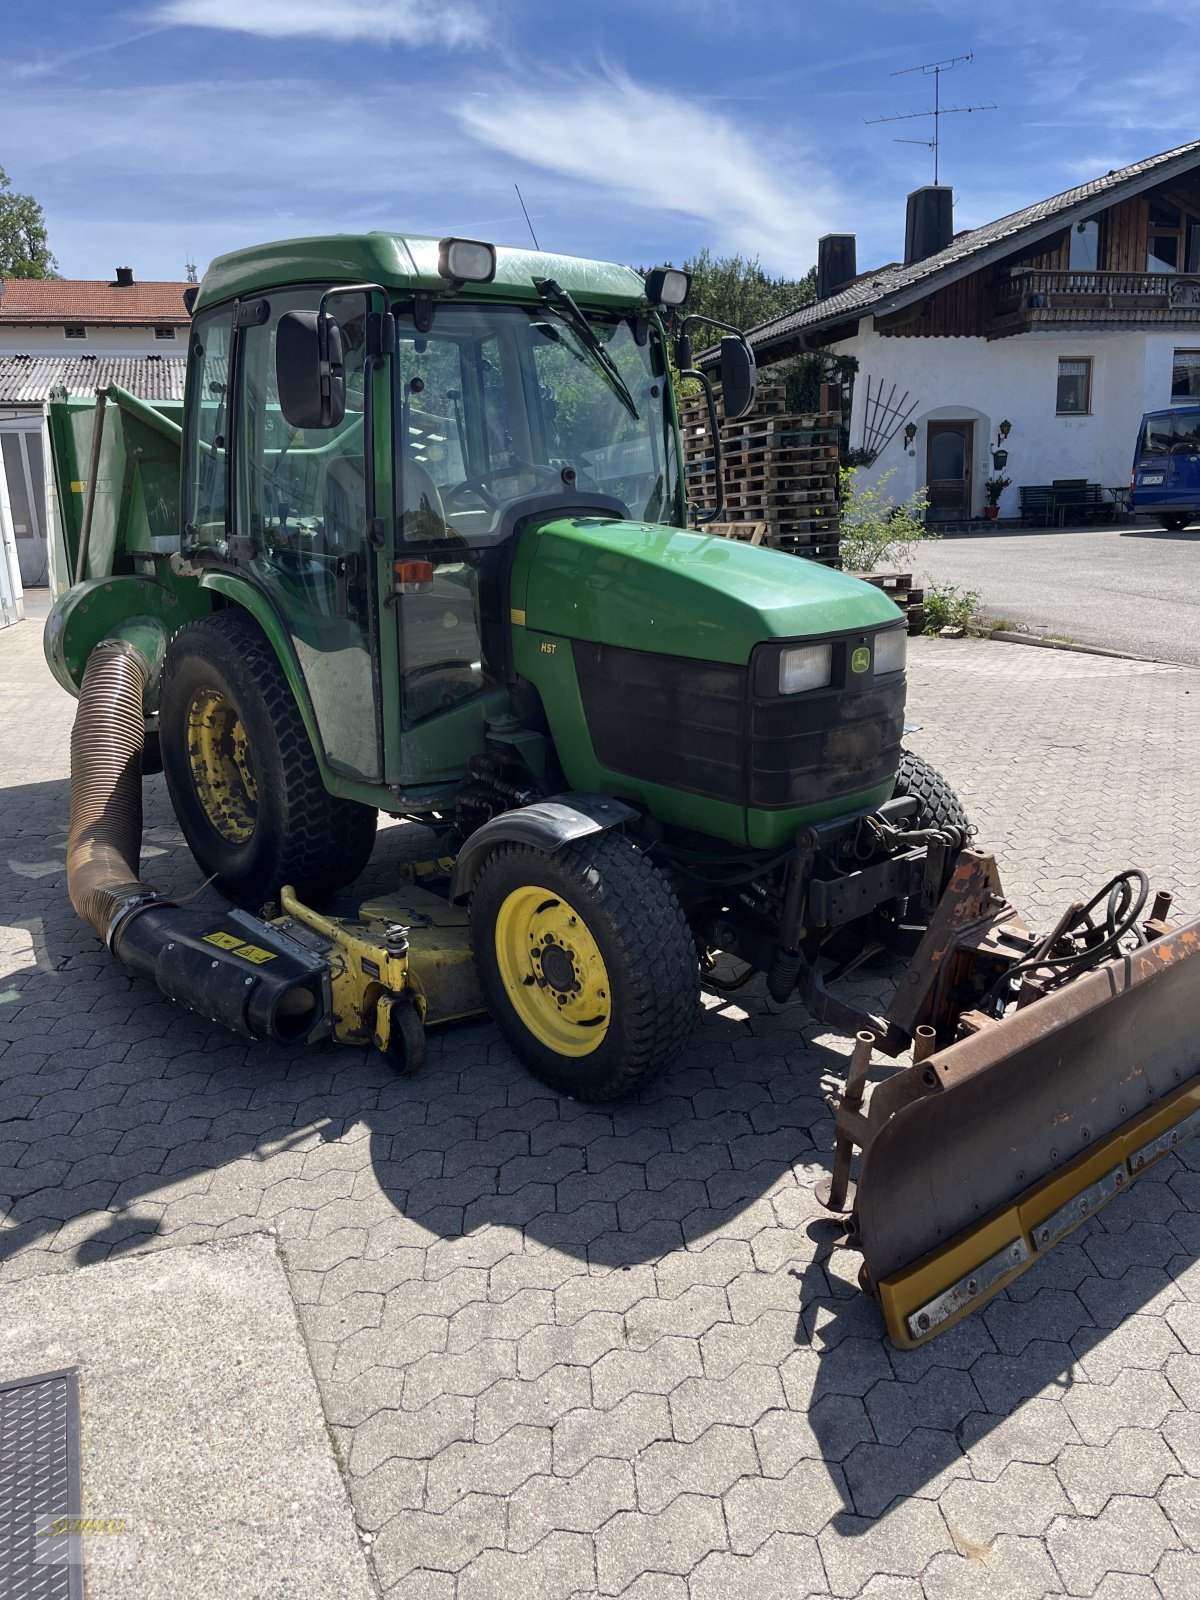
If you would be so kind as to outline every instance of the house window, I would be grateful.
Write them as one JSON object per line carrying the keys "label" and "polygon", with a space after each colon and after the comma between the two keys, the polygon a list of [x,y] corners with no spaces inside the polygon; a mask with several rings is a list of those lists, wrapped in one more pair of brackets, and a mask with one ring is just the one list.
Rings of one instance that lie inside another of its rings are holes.
{"label": "house window", "polygon": [[1200,221],[1177,206],[1158,199],[1150,199],[1148,210],[1147,272],[1200,274]]}
{"label": "house window", "polygon": [[64,328],[64,335],[66,339],[82,340],[86,338],[86,327],[81,325],[66,325]]}
{"label": "house window", "polygon": [[1171,398],[1195,400],[1200,398],[1200,350],[1175,349],[1173,360]]}
{"label": "house window", "polygon": [[173,340],[176,338],[176,331],[174,326],[156,326],[154,330],[155,339],[160,341]]}
{"label": "house window", "polygon": [[1078,222],[1070,229],[1069,266],[1070,270],[1093,271],[1098,269],[1099,251],[1099,221],[1095,217]]}
{"label": "house window", "polygon": [[1057,396],[1057,414],[1087,414],[1090,410],[1091,359],[1085,358],[1072,360],[1060,359],[1058,365]]}

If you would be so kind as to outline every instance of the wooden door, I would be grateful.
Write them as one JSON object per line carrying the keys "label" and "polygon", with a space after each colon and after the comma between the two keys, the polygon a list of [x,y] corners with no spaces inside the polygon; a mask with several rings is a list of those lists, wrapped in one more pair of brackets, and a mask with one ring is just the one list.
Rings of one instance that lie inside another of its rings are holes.
{"label": "wooden door", "polygon": [[972,471],[974,420],[939,420],[929,422],[927,429],[927,485],[929,500],[928,521],[964,520],[970,516],[970,487]]}

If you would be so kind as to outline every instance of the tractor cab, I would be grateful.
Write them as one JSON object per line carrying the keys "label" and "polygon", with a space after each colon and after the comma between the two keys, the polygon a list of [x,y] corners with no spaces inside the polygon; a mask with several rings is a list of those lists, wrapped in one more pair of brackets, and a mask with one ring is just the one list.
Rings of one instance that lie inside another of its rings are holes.
{"label": "tractor cab", "polygon": [[663,326],[638,274],[610,267],[599,286],[564,258],[533,257],[464,241],[403,241],[406,271],[378,271],[386,236],[371,236],[378,283],[343,286],[297,281],[309,274],[298,264],[270,273],[283,282],[257,294],[236,257],[211,268],[194,311],[185,417],[182,557],[193,566],[243,576],[266,595],[291,640],[328,765],[341,779],[410,788],[455,780],[483,742],[484,723],[506,701],[511,662],[506,584],[516,532],[531,517],[582,513],[681,525],[687,520]]}

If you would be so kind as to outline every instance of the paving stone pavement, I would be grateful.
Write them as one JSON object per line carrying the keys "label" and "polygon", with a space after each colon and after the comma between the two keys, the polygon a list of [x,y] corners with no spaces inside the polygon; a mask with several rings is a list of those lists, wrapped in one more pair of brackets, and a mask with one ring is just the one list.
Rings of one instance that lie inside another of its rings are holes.
{"label": "paving stone pavement", "polygon": [[[671,1076],[630,1105],[600,1109],[557,1099],[522,1073],[490,1024],[436,1035],[423,1074],[402,1081],[363,1051],[251,1047],[176,1009],[120,970],[73,918],[63,883],[70,703],[42,667],[36,623],[0,633],[0,1189],[12,1198],[0,1237],[0,1283],[143,1251],[264,1230],[278,1237],[335,1442],[382,1593],[408,1600],[622,1596],[627,1600],[800,1600],[807,1595],[910,1600],[997,1596],[1184,1597],[1200,1590],[1200,1142],[1160,1166],[974,1318],[918,1353],[895,1352],[810,1190],[828,1168],[832,1123],[823,1097],[844,1071],[846,1044],[750,986],[734,1004],[710,995],[694,1047]],[[1078,892],[1135,861],[1175,888],[1182,913],[1200,913],[1200,676],[1191,671],[977,642],[913,641],[909,709],[924,729],[911,740],[957,783],[1018,904],[1044,925]],[[158,778],[147,782],[146,873],[176,893],[197,881]],[[384,831],[367,877],[382,886],[405,845],[404,829]]]}

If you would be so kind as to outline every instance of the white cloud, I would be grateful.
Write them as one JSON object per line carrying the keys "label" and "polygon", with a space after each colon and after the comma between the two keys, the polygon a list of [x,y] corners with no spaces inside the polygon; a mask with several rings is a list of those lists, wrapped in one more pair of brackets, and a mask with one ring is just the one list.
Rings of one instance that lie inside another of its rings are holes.
{"label": "white cloud", "polygon": [[341,42],[359,40],[417,46],[478,46],[487,39],[489,31],[484,14],[468,0],[165,0],[154,13],[157,22],[248,33],[270,38],[321,37]]}
{"label": "white cloud", "polygon": [[694,102],[615,73],[600,79],[585,79],[533,94],[516,88],[471,99],[459,111],[464,125],[480,142],[517,160],[583,183],[617,202],[692,218],[708,224],[714,246],[759,256],[770,270],[799,273],[813,262],[817,237],[842,213],[829,182],[810,161],[802,178],[794,171],[798,158],[795,129],[774,128],[770,137],[776,151],[786,149],[794,175],[789,182],[776,157],[764,155],[749,134],[715,111],[711,103]]}

